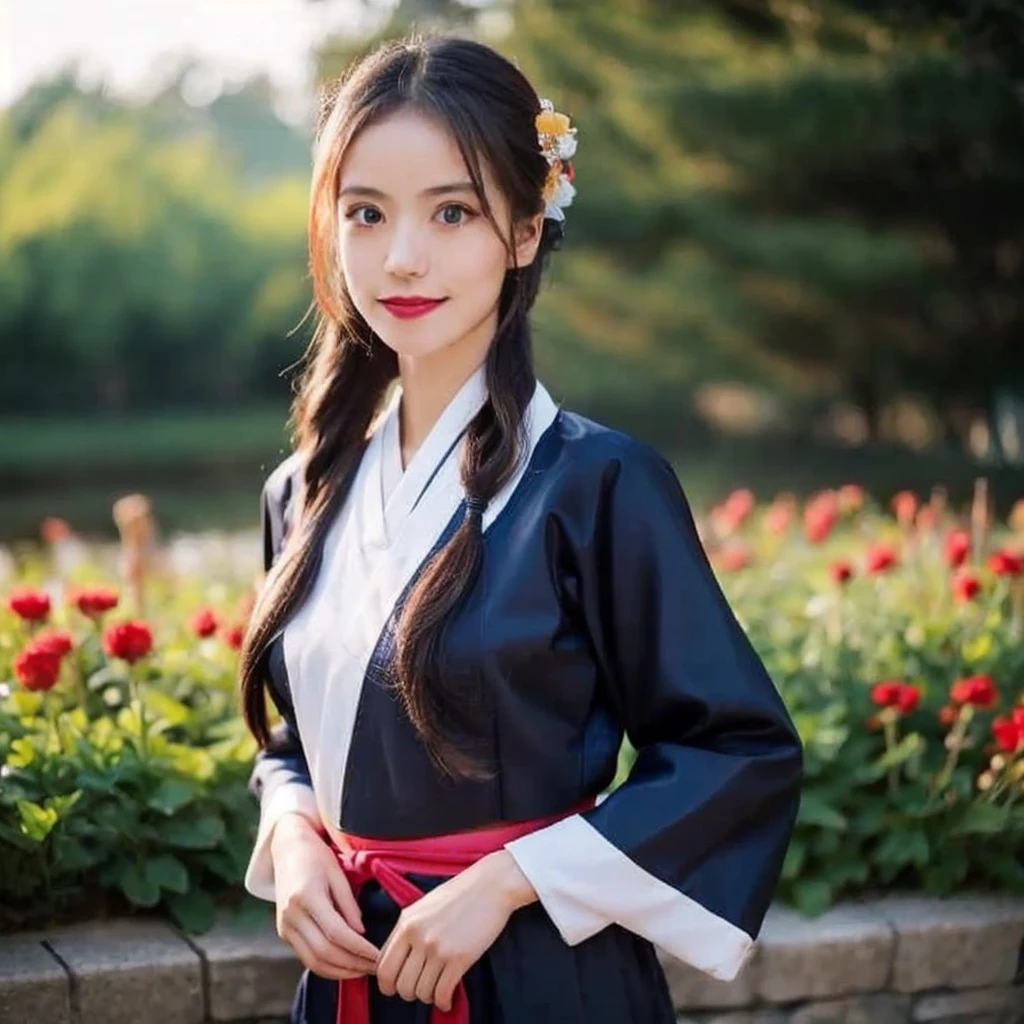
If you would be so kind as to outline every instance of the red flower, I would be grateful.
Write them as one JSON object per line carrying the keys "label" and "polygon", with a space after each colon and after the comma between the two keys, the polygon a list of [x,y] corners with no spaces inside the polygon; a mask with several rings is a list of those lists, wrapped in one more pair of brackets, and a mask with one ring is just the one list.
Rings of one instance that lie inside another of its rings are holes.
{"label": "red flower", "polygon": [[967,571],[960,571],[953,578],[951,582],[951,589],[955,598],[960,601],[969,601],[974,599],[980,591],[981,587],[980,581],[974,574]]}
{"label": "red flower", "polygon": [[971,545],[971,540],[969,535],[966,531],[955,529],[949,531],[946,537],[944,555],[949,566],[954,569],[961,567],[970,553]]}
{"label": "red flower", "polygon": [[992,732],[999,750],[1012,754],[1024,740],[1024,728],[1010,718],[999,716],[992,723]]}
{"label": "red flower", "polygon": [[951,687],[950,692],[951,699],[958,704],[968,704],[981,708],[992,708],[999,697],[993,681],[988,675],[976,675],[956,681]]}
{"label": "red flower", "polygon": [[203,608],[196,612],[191,621],[191,628],[194,634],[201,638],[211,637],[217,631],[219,624],[216,616],[213,610],[209,608]]}
{"label": "red flower", "polygon": [[33,622],[45,620],[50,613],[51,603],[49,596],[43,591],[31,588],[19,588],[10,594],[7,601],[8,608],[22,619],[26,621]]}
{"label": "red flower", "polygon": [[894,707],[902,713],[907,714],[915,710],[920,700],[920,692],[919,688],[911,684],[891,680],[878,683],[871,689],[871,700],[877,705],[883,707]]}
{"label": "red flower", "polygon": [[938,714],[939,721],[942,725],[949,726],[955,722],[958,716],[958,711],[953,705],[944,705],[940,710]]}
{"label": "red flower", "polygon": [[865,500],[865,494],[864,490],[860,485],[851,483],[841,486],[838,492],[837,498],[840,509],[844,512],[851,512],[859,510],[864,504]]}
{"label": "red flower", "polygon": [[69,596],[69,601],[77,607],[80,612],[89,617],[94,619],[117,606],[119,599],[119,595],[116,589],[105,586],[80,587]]}
{"label": "red flower", "polygon": [[738,489],[730,494],[724,503],[713,510],[711,514],[712,521],[717,532],[726,537],[740,527],[747,519],[756,506],[756,500],[752,492],[747,489]]}
{"label": "red flower", "polygon": [[786,532],[793,520],[793,509],[792,504],[777,499],[766,511],[764,521],[766,529],[775,536],[780,536]]}
{"label": "red flower", "polygon": [[809,500],[805,506],[803,516],[804,534],[811,543],[821,543],[829,536],[838,519],[839,511],[837,495],[831,491],[824,491],[817,494]]}
{"label": "red flower", "polygon": [[242,645],[244,637],[244,627],[236,622],[223,628],[221,632],[222,639],[231,648],[238,651]]}
{"label": "red flower", "polygon": [[153,637],[149,625],[142,621],[134,620],[114,625],[107,629],[103,638],[104,650],[110,655],[132,663],[136,662],[151,652],[153,645]]}
{"label": "red flower", "polygon": [[938,521],[938,514],[935,508],[931,504],[921,505],[916,517],[916,525],[918,530],[924,532],[928,532],[933,531]]}
{"label": "red flower", "polygon": [[72,650],[74,645],[71,633],[63,629],[50,629],[38,632],[33,639],[31,646],[49,651],[61,659]]}
{"label": "red flower", "polygon": [[907,489],[896,494],[891,503],[897,519],[901,526],[907,527],[912,525],[919,506],[919,501],[916,495]]}
{"label": "red flower", "polygon": [[1017,576],[1024,572],[1024,558],[1006,549],[992,553],[988,561],[988,567],[996,576]]}
{"label": "red flower", "polygon": [[829,570],[832,580],[838,584],[846,583],[853,576],[853,568],[850,562],[843,560],[834,562],[831,566]]}
{"label": "red flower", "polygon": [[885,572],[897,565],[897,553],[891,545],[878,544],[869,548],[865,555],[865,568],[869,573],[878,574]]}
{"label": "red flower", "polygon": [[72,536],[73,532],[70,526],[65,520],[58,517],[48,516],[43,519],[40,525],[40,533],[44,543],[55,544]]}
{"label": "red flower", "polygon": [[47,691],[55,685],[60,671],[61,656],[45,646],[30,644],[15,657],[13,665],[15,676],[25,689],[32,691]]}

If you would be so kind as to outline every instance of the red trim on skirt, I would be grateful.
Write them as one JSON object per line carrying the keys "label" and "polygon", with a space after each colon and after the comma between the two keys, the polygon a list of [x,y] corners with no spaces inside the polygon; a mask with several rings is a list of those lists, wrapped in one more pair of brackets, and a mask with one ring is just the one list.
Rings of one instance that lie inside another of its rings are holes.
{"label": "red trim on skirt", "polygon": [[[573,814],[592,808],[596,802],[591,798],[566,812],[527,821],[497,824],[491,827],[436,836],[404,840],[373,839],[340,833],[348,849],[333,848],[356,898],[365,882],[374,879],[401,908],[407,907],[425,894],[402,873],[416,873],[441,876],[453,876],[489,853],[502,849],[505,844]],[[363,976],[339,981],[337,1024],[370,1024],[369,1007],[369,977]],[[461,980],[455,990],[451,1011],[445,1012],[435,1005],[431,1013],[431,1024],[470,1024],[469,1007],[464,985]]]}

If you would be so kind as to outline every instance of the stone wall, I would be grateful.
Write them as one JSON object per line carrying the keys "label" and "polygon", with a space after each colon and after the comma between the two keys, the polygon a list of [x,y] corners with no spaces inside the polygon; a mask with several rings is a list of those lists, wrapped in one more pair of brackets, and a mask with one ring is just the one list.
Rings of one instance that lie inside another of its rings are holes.
{"label": "stone wall", "polygon": [[[874,901],[840,905],[816,919],[807,919],[782,907],[771,908],[754,955],[735,982],[716,982],[667,957],[663,959],[682,1024],[932,1024],[1024,1024],[1024,900],[987,895],[942,900],[911,896],[894,896]],[[134,919],[55,928],[46,932],[0,937],[0,1024],[198,1024],[224,1022],[279,1024],[285,1020],[301,967],[269,924],[257,933],[241,933],[223,925],[200,937],[185,937],[161,920]]]}

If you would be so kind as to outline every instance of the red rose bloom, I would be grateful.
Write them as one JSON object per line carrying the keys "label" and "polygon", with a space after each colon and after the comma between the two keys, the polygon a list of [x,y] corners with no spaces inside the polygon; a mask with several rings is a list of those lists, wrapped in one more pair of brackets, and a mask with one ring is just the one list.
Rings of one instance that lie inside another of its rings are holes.
{"label": "red rose bloom", "polygon": [[47,691],[55,685],[60,671],[61,657],[48,647],[31,644],[15,657],[13,667],[15,676],[24,688],[31,691]]}
{"label": "red rose bloom", "polygon": [[107,629],[103,638],[104,650],[111,656],[120,658],[130,663],[136,662],[151,652],[153,645],[152,633],[148,624],[138,619],[114,625]]}
{"label": "red rose bloom", "polygon": [[897,706],[901,713],[908,714],[914,711],[918,706],[920,699],[920,691],[918,687],[908,684],[901,688],[897,701]]}
{"label": "red rose bloom", "polygon": [[981,585],[976,575],[966,571],[961,571],[954,576],[951,582],[951,589],[955,598],[960,601],[971,601],[980,593]]}
{"label": "red rose bloom", "polygon": [[8,608],[25,621],[34,622],[45,620],[50,613],[51,603],[49,596],[43,591],[32,588],[19,588],[10,594],[7,601]]}
{"label": "red rose bloom", "polygon": [[244,627],[239,624],[235,623],[227,626],[222,630],[222,638],[229,647],[235,650],[239,650],[242,645],[244,637]]}
{"label": "red rose bloom", "polygon": [[192,619],[191,628],[194,634],[201,638],[209,637],[215,634],[219,625],[216,615],[211,608],[203,608],[196,612]]}
{"label": "red rose bloom", "polygon": [[858,510],[862,507],[865,501],[865,494],[864,490],[860,485],[854,484],[847,484],[840,487],[837,496],[839,506],[843,512],[850,512]]}
{"label": "red rose bloom", "polygon": [[996,717],[992,724],[992,732],[999,750],[1009,753],[1014,753],[1024,740],[1024,730],[1010,718],[1002,717]]}
{"label": "red rose bloom", "polygon": [[871,700],[877,705],[883,707],[895,707],[900,713],[909,714],[917,708],[920,698],[920,690],[916,686],[898,681],[884,681],[875,685],[871,691]]}
{"label": "red rose bloom", "polygon": [[119,601],[119,595],[116,589],[105,586],[82,587],[73,592],[69,599],[84,615],[94,619],[116,607]]}
{"label": "red rose bloom", "polygon": [[67,630],[59,629],[49,629],[37,633],[33,639],[31,646],[47,650],[54,654],[61,659],[72,650],[74,645],[72,635]]}
{"label": "red rose bloom", "polygon": [[830,566],[829,572],[833,581],[839,584],[847,582],[853,576],[853,567],[848,561],[842,560],[834,563]]}
{"label": "red rose bloom", "polygon": [[896,494],[893,499],[892,506],[897,519],[901,526],[910,526],[913,522],[919,506],[919,500],[913,492],[905,490]]}
{"label": "red rose bloom", "polygon": [[971,545],[970,535],[965,531],[954,528],[946,535],[944,553],[947,563],[951,568],[956,569],[961,567],[970,553]]}
{"label": "red rose bloom", "polygon": [[1024,558],[1008,550],[1004,549],[992,554],[987,562],[990,571],[999,576],[1017,576],[1024,572]]}
{"label": "red rose bloom", "polygon": [[878,544],[869,548],[865,555],[865,568],[869,573],[878,574],[885,572],[897,565],[897,556],[893,546],[884,544]]}
{"label": "red rose bloom", "polygon": [[982,709],[991,708],[996,703],[998,696],[993,680],[987,675],[976,675],[956,681],[951,687],[950,692],[951,699],[958,704],[969,704]]}

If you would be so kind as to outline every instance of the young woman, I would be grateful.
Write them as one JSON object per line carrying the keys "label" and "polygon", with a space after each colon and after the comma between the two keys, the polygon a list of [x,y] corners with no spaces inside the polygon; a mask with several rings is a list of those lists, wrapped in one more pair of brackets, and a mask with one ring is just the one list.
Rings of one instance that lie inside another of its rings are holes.
{"label": "young woman", "polygon": [[[653,944],[719,979],[733,978],[751,950],[779,872],[797,804],[802,750],[781,701],[717,587],[674,472],[652,447],[558,407],[533,371],[529,317],[546,259],[561,239],[576,133],[513,65],[484,45],[439,37],[390,44],[357,62],[327,98],[318,127],[311,198],[310,258],[319,318],[294,412],[297,451],[269,476],[262,499],[267,575],[246,637],[241,674],[246,719],[263,747],[252,776],[262,818],[246,881],[251,893],[276,902],[278,930],[306,966],[291,1017],[302,1024],[470,1024],[669,1024],[675,1017]],[[628,780],[605,799],[624,732],[638,752]],[[283,721],[269,729],[265,687]]]}

